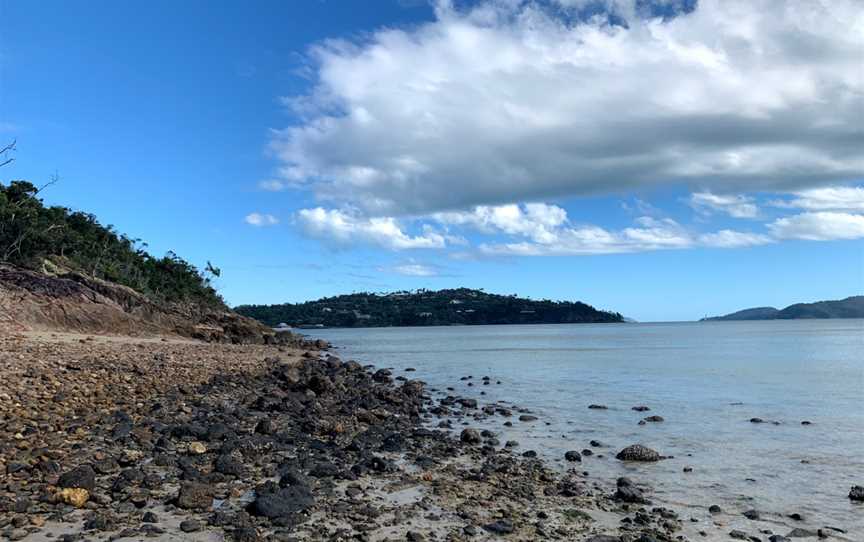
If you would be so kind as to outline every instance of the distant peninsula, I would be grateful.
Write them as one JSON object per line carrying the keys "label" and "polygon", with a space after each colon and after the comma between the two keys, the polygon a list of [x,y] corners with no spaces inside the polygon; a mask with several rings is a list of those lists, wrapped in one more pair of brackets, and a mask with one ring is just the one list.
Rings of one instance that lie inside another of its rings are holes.
{"label": "distant peninsula", "polygon": [[482,290],[460,288],[458,289],[402,291],[390,293],[354,293],[294,304],[256,305],[244,305],[234,308],[238,313],[255,319],[271,327],[286,326],[301,328],[332,327],[382,327],[504,324],[597,323],[619,323],[625,320],[618,312],[603,311],[581,302],[538,300],[488,293]]}
{"label": "distant peninsula", "polygon": [[853,296],[840,300],[832,300],[809,303],[800,303],[791,305],[781,310],[773,307],[761,307],[746,309],[722,316],[703,318],[702,321],[730,321],[753,320],[798,319],[825,319],[848,318],[864,318],[864,296]]}

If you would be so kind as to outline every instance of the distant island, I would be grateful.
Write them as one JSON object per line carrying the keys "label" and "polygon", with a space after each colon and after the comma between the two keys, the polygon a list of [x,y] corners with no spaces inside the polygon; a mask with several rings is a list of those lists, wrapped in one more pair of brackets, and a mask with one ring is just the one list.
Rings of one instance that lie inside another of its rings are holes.
{"label": "distant island", "polygon": [[239,314],[253,318],[271,327],[282,325],[301,328],[320,327],[376,327],[511,324],[586,323],[619,323],[625,320],[618,312],[602,311],[582,302],[539,300],[487,293],[481,290],[460,288],[458,289],[402,291],[384,294],[364,292],[325,298],[296,304],[254,305],[243,305],[234,308]]}
{"label": "distant island", "polygon": [[853,296],[845,299],[793,304],[781,310],[771,307],[761,307],[746,309],[722,316],[703,318],[702,321],[723,321],[793,319],[822,319],[845,318],[864,318],[864,296]]}

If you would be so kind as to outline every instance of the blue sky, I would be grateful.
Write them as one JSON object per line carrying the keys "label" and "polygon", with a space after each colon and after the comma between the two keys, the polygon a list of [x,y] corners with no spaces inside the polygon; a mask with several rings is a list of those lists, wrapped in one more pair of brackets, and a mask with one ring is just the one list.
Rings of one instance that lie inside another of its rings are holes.
{"label": "blue sky", "polygon": [[210,259],[224,270],[219,286],[230,304],[298,301],[353,291],[466,286],[535,297],[581,300],[646,321],[691,319],[752,306],[845,297],[864,290],[864,191],[862,187],[862,78],[859,63],[860,15],[852,2],[832,2],[831,13],[801,13],[795,3],[707,2],[681,10],[644,10],[644,3],[564,1],[433,4],[422,1],[380,0],[370,4],[342,1],[255,2],[255,8],[228,2],[6,2],[0,3],[0,137],[19,141],[14,163],[0,171],[0,182],[22,178],[40,184],[57,171],[62,181],[45,191],[45,201],[91,212],[119,230],[148,241],[151,252],[175,251],[199,266]]}

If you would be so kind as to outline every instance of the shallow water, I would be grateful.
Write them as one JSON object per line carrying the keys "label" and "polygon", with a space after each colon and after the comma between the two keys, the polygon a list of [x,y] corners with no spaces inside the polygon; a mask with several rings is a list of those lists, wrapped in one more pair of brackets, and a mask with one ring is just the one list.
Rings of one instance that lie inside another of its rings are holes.
{"label": "shallow water", "polygon": [[[832,525],[860,534],[864,528],[864,506],[852,504],[846,496],[852,484],[864,484],[864,320],[800,320],[743,322],[443,327],[314,330],[313,335],[333,342],[340,357],[397,369],[417,368],[406,376],[424,380],[432,387],[452,386],[456,393],[486,402],[505,401],[531,409],[541,420],[531,423],[514,422],[512,430],[502,426],[504,419],[496,415],[487,423],[502,433],[501,442],[513,438],[521,442],[521,450],[533,449],[548,459],[561,463],[564,450],[587,448],[592,438],[608,444],[610,448],[594,450],[607,456],[584,458],[580,468],[603,480],[626,474],[655,486],[659,501],[703,508],[716,503],[728,511],[756,509],[769,514],[802,513],[810,526]],[[625,465],[613,458],[618,449],[637,441],[675,458],[655,464]],[[640,419],[653,414],[664,416],[665,422],[636,425]],[[781,425],[749,423],[752,417],[778,421]],[[608,404],[609,410],[588,410],[591,403]],[[632,412],[635,405],[648,405],[651,412]],[[492,376],[492,385],[482,386],[481,376]],[[459,377],[473,375],[473,388]],[[693,473],[682,473],[684,466],[693,466]]]}

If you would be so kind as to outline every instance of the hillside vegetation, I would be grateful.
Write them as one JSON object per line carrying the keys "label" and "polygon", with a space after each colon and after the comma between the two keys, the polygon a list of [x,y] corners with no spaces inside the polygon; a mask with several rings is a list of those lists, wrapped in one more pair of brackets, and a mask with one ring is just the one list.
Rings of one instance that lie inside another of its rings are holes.
{"label": "hillside vegetation", "polygon": [[275,333],[255,320],[236,314],[227,307],[211,283],[211,278],[220,274],[209,262],[204,273],[172,252],[160,257],[150,255],[142,243],[101,224],[93,215],[58,206],[45,206],[39,196],[40,190],[28,182],[14,181],[7,185],[0,183],[0,331],[56,331],[137,336],[177,335],[211,342],[304,344],[302,339],[289,333]]}
{"label": "hillside vegetation", "polygon": [[39,189],[26,181],[13,181],[7,186],[0,183],[0,262],[38,271],[73,271],[82,273],[94,278],[129,287],[155,302],[192,304],[212,308],[226,309],[223,301],[211,284],[210,277],[218,274],[219,270],[208,265],[208,273],[202,273],[193,265],[171,252],[161,257],[154,257],[145,250],[146,245],[115,231],[112,226],[101,224],[94,215],[58,206],[47,207],[39,197]]}
{"label": "hillside vegetation", "polygon": [[424,290],[404,291],[387,294],[361,293],[325,298],[298,304],[248,305],[236,307],[236,312],[256,319],[269,326],[276,326],[282,323],[292,326],[357,327],[509,324],[623,322],[623,317],[619,313],[603,311],[581,302],[560,302],[545,300],[536,300],[487,293],[481,290],[461,288],[436,291]]}
{"label": "hillside vegetation", "polygon": [[853,296],[840,300],[832,300],[809,303],[800,303],[791,305],[781,310],[771,307],[764,307],[747,309],[722,316],[713,317],[703,319],[709,321],[754,320],[792,319],[821,319],[844,318],[864,318],[864,296]]}

